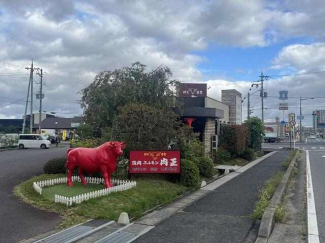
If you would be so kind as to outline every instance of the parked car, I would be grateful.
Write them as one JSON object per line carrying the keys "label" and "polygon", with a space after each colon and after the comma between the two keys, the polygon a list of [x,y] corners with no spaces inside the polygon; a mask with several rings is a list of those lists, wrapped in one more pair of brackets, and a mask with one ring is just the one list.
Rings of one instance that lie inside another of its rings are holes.
{"label": "parked car", "polygon": [[19,149],[30,148],[41,148],[43,149],[50,148],[51,144],[51,142],[45,139],[40,135],[36,134],[21,134],[23,135],[19,135],[18,147]]}
{"label": "parked car", "polygon": [[47,139],[48,140],[52,143],[50,144],[55,144],[56,142],[56,137],[54,136],[48,136]]}
{"label": "parked car", "polygon": [[264,142],[269,143],[274,143],[278,141],[277,133],[265,133],[264,140]]}
{"label": "parked car", "polygon": [[317,138],[316,135],[311,135],[310,134],[309,139],[316,139]]}

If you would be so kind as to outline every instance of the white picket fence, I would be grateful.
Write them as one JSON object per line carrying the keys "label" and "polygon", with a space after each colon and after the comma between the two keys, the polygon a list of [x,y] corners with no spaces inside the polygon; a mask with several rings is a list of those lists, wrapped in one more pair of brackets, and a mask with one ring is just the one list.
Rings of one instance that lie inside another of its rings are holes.
{"label": "white picket fence", "polygon": [[[107,188],[71,197],[67,197],[59,195],[55,195],[55,203],[61,203],[70,206],[74,203],[77,204],[90,199],[96,198],[107,195],[114,192],[124,191],[132,188],[136,186],[136,182],[132,181],[120,180],[112,179],[112,184],[116,185],[111,188]],[[33,183],[33,188],[37,193],[42,194],[42,188],[46,186],[50,186],[67,183],[67,177],[63,177],[65,178],[60,178],[42,181],[36,182]],[[88,183],[95,184],[103,184],[105,179],[101,178],[85,177],[85,179]],[[75,181],[81,182],[79,176],[73,176],[72,179],[73,183]]]}

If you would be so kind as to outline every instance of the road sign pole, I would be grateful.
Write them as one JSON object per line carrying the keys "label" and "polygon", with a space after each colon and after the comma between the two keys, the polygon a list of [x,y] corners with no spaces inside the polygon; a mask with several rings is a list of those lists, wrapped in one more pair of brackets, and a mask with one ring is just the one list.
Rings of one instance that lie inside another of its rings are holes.
{"label": "road sign pole", "polygon": [[295,131],[295,127],[292,127],[293,141],[293,150],[297,149],[296,148],[296,137],[295,134],[296,136]]}
{"label": "road sign pole", "polygon": [[291,135],[292,132],[290,128],[289,130],[289,134],[290,146],[290,150],[292,147],[292,133]]}

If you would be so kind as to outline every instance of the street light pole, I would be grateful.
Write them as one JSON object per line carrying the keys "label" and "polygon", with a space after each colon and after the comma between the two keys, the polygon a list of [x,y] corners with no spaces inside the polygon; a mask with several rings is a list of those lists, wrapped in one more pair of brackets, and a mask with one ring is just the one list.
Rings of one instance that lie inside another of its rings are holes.
{"label": "street light pole", "polygon": [[300,141],[302,144],[302,110],[301,105],[302,99],[300,96],[300,120],[299,118],[300,122],[300,131],[299,129],[300,133]]}
{"label": "street light pole", "polygon": [[311,99],[315,99],[313,98],[304,98],[300,97],[300,120],[299,118],[300,122],[300,142],[302,142],[302,109],[301,105],[302,101]]}

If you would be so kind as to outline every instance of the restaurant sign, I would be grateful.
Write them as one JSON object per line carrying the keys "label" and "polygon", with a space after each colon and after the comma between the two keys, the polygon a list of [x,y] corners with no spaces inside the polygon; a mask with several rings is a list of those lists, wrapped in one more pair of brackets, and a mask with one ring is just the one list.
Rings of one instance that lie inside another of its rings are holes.
{"label": "restaurant sign", "polygon": [[130,151],[129,173],[180,173],[180,166],[181,162],[180,155],[180,151],[168,150],[162,151]]}
{"label": "restaurant sign", "polygon": [[178,88],[179,90],[179,97],[207,97],[207,84],[205,83],[180,83]]}

